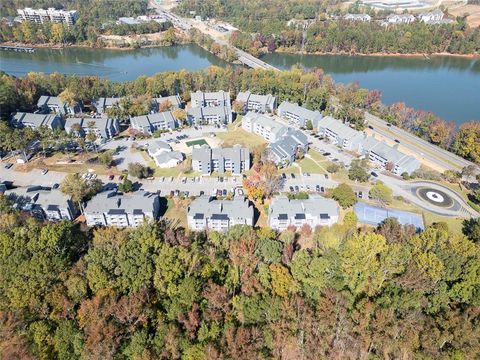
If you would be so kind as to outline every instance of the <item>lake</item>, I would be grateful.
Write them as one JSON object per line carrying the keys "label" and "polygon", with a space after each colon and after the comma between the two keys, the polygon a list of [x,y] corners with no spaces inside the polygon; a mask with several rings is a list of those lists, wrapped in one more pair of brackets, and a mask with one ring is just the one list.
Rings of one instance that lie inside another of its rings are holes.
{"label": "lake", "polygon": [[88,48],[38,49],[33,53],[19,53],[11,51],[0,51],[0,69],[15,76],[20,76],[32,71],[50,73],[57,72],[82,76],[87,75],[95,75],[115,81],[133,80],[142,75],[150,76],[158,72],[179,70],[183,69],[194,70],[202,69],[212,65],[225,66],[229,64],[198,46],[192,44],[167,47],[161,47],[130,50],[94,49]]}
{"label": "lake", "polygon": [[[420,58],[345,56],[337,55],[300,55],[280,54],[265,54],[263,60],[281,69],[287,69],[296,64],[309,68],[321,67],[337,81],[346,83],[358,81],[362,87],[382,90],[382,101],[388,104],[399,101],[405,102],[408,106],[433,112],[446,120],[452,120],[459,124],[467,120],[480,120],[480,59],[471,59],[455,57],[434,57],[430,59]],[[19,53],[7,51],[0,51],[0,69],[12,75],[20,76],[31,71],[48,73],[55,72],[80,75],[95,75],[117,81],[132,80],[142,75],[152,75],[158,72],[184,69],[197,70],[213,65],[226,66],[225,62],[194,44],[120,51],[116,50],[82,48],[52,49],[37,49],[35,53]]]}
{"label": "lake", "polygon": [[348,83],[358,81],[360,86],[371,89],[378,89],[382,91],[382,101],[387,104],[401,101],[414,108],[430,111],[445,119],[454,121],[458,124],[470,120],[480,120],[480,59],[470,59],[461,57],[435,56],[429,58],[362,56],[330,55],[306,55],[284,54],[279,53],[263,55],[262,60],[281,69],[288,69],[295,64],[299,64],[307,68],[319,67],[332,76],[336,82]]}

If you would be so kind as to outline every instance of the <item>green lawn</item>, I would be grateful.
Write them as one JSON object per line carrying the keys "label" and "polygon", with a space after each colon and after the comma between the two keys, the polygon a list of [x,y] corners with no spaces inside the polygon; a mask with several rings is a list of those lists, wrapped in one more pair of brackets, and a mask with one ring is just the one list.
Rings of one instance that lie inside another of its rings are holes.
{"label": "green lawn", "polygon": [[302,172],[305,172],[317,174],[324,174],[327,172],[324,170],[316,163],[311,159],[305,158],[297,162],[301,166]]}
{"label": "green lawn", "polygon": [[[312,158],[318,162],[324,162],[324,161],[328,162],[327,158],[326,158],[318,152],[312,149],[309,149],[308,152],[308,156],[309,154]],[[323,167],[323,164],[322,165]]]}
{"label": "green lawn", "polygon": [[225,132],[216,133],[216,135],[219,139],[223,140],[223,147],[231,147],[236,144],[239,144],[250,149],[251,150],[257,146],[266,144],[266,141],[261,137],[255,134],[250,133],[241,128],[237,128],[237,129]]}
{"label": "green lawn", "polygon": [[424,212],[425,226],[428,226],[436,222],[445,222],[448,226],[450,231],[454,232],[455,233],[462,234],[462,225],[463,219],[459,219],[457,218],[440,216],[429,212]]}

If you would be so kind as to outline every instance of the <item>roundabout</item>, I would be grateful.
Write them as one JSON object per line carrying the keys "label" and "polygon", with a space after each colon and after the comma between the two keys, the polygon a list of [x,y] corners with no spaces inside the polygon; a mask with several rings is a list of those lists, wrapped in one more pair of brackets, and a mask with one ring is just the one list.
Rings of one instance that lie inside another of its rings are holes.
{"label": "roundabout", "polygon": [[450,208],[454,206],[455,202],[453,198],[445,192],[438,189],[426,186],[416,187],[416,195],[422,200],[427,202],[432,205],[444,208]]}

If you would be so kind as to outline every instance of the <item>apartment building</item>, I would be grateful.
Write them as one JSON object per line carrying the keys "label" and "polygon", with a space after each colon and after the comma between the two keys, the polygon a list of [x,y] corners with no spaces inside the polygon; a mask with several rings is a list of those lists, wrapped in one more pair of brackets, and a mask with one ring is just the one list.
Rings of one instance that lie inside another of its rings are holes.
{"label": "apartment building", "polygon": [[37,129],[41,127],[46,127],[53,130],[59,129],[63,129],[64,125],[61,116],[54,114],[45,114],[31,113],[17,112],[12,116],[11,123],[13,127],[19,128],[23,128],[27,127],[33,129]]}
{"label": "apartment building", "polygon": [[278,115],[288,120],[291,125],[298,127],[305,127],[308,120],[312,123],[313,128],[316,128],[323,117],[319,111],[313,111],[305,108],[297,104],[284,101],[279,105],[277,112]]}
{"label": "apartment building", "polygon": [[414,22],[415,21],[415,17],[411,14],[390,14],[386,19],[386,24],[409,24]]}
{"label": "apartment building", "polygon": [[131,128],[145,134],[151,134],[158,130],[166,130],[175,129],[177,126],[177,122],[171,111],[163,112],[140,116],[130,118]]}
{"label": "apartment building", "polygon": [[221,105],[219,106],[196,107],[187,109],[187,120],[189,124],[196,125],[203,125],[210,124],[208,125],[218,124],[216,125],[224,124],[228,124],[232,122],[232,112],[230,106],[225,106]]}
{"label": "apartment building", "polygon": [[23,8],[25,9],[17,9],[17,14],[21,17],[23,21],[27,21],[42,24],[47,22],[62,23],[70,26],[74,24],[78,18],[78,13],[76,10],[66,11],[62,10],[58,10],[54,8],[48,8],[47,10],[41,9]]}
{"label": "apartment building", "polygon": [[87,202],[84,213],[86,220],[87,226],[105,226],[128,227],[136,227],[146,221],[153,221],[157,220],[160,209],[160,202],[158,194],[143,191],[139,191],[126,194],[122,194],[115,191],[110,192],[106,191],[95,195],[91,200]]}
{"label": "apartment building", "polygon": [[363,133],[355,130],[339,121],[329,116],[326,116],[319,122],[318,127],[318,133],[326,137],[336,144],[342,148],[346,150],[352,151],[359,152],[360,145],[364,138]]}
{"label": "apartment building", "polygon": [[162,105],[167,105],[169,104],[171,108],[183,108],[184,104],[179,95],[177,94],[178,95],[169,96],[154,98],[152,102],[152,107],[155,112],[159,112]]}
{"label": "apartment building", "polygon": [[223,173],[227,172],[231,172],[234,174],[240,174],[250,169],[251,164],[250,155],[248,148],[243,148],[239,145],[236,145],[231,148],[218,148],[212,149],[206,145],[199,147],[194,147],[192,150],[192,166],[193,170],[201,172],[204,175],[209,175],[213,172]]}
{"label": "apartment building", "polygon": [[59,97],[42,95],[39,99],[37,103],[37,107],[41,112],[50,113],[54,112],[60,115],[73,115],[76,113],[81,111],[81,108],[79,104],[75,105],[76,106],[71,106],[63,102]]}
{"label": "apartment building", "polygon": [[293,226],[297,228],[307,225],[313,229],[317,226],[330,226],[338,222],[339,214],[339,209],[338,205],[334,200],[324,198],[319,195],[310,195],[309,199],[301,200],[291,200],[286,196],[280,195],[274,197],[268,211],[268,226],[275,230],[281,231],[286,230],[289,226]]}
{"label": "apartment building", "polygon": [[170,168],[175,167],[183,161],[184,157],[182,153],[178,151],[172,151],[171,147],[168,143],[161,141],[157,141],[149,144],[147,152],[152,158],[155,162],[158,167],[163,168]]}
{"label": "apartment building", "polygon": [[229,92],[226,92],[222,90],[217,92],[203,92],[199,90],[191,94],[191,107],[215,107],[219,106],[228,107],[231,105],[230,100],[230,96]]}
{"label": "apartment building", "polygon": [[254,208],[246,198],[240,197],[236,197],[232,200],[217,200],[209,196],[203,195],[194,200],[187,209],[187,221],[189,229],[196,231],[207,230],[212,230],[221,232],[225,232],[235,225],[244,225],[253,226],[254,216]]}
{"label": "apartment building", "polygon": [[73,220],[77,212],[73,203],[70,198],[57,189],[53,189],[40,186],[32,186],[28,187],[21,187],[5,191],[5,196],[13,202],[13,208],[28,212],[34,217],[42,221],[45,220],[53,221],[68,220]]}
{"label": "apartment building", "polygon": [[371,16],[367,14],[347,14],[344,16],[344,20],[351,21],[370,22],[371,20]]}
{"label": "apartment building", "polygon": [[260,136],[269,142],[275,142],[287,131],[287,127],[271,118],[264,115],[253,112],[248,112],[242,119],[242,128],[247,131],[256,134]]}
{"label": "apartment building", "polygon": [[263,113],[268,112],[273,112],[276,107],[276,98],[272,94],[262,95],[257,94],[253,94],[249,91],[244,92],[239,92],[236,99],[237,102],[242,102],[245,106],[244,111],[254,111]]}
{"label": "apartment building", "polygon": [[278,166],[285,166],[290,164],[294,162],[298,151],[300,148],[305,154],[308,150],[308,139],[306,135],[299,130],[289,128],[278,140],[270,144],[267,148],[268,154],[270,159]]}
{"label": "apartment building", "polygon": [[369,161],[384,168],[391,168],[392,173],[400,176],[401,174],[405,172],[409,174],[420,168],[421,164],[417,159],[412,156],[404,154],[398,150],[398,144],[392,147],[383,142],[376,139],[373,137],[369,136],[364,138],[361,148],[361,153],[367,157]]}
{"label": "apartment building", "polygon": [[121,98],[107,97],[101,97],[92,103],[92,104],[95,108],[98,114],[105,114],[107,110],[113,107],[118,104],[120,104]]}
{"label": "apartment building", "polygon": [[65,131],[69,134],[73,134],[76,136],[83,137],[90,133],[94,133],[97,138],[108,139],[112,138],[120,132],[120,126],[118,120],[104,117],[96,118],[65,118]]}

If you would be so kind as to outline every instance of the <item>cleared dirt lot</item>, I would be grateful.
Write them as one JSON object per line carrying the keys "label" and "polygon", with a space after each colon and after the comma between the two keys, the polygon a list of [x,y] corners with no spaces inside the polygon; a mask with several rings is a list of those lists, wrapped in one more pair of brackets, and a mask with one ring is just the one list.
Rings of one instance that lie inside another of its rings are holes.
{"label": "cleared dirt lot", "polygon": [[463,6],[448,8],[448,12],[452,15],[457,16],[462,16],[465,14],[470,14],[467,18],[467,22],[470,27],[476,27],[480,26],[480,5],[463,5]]}

